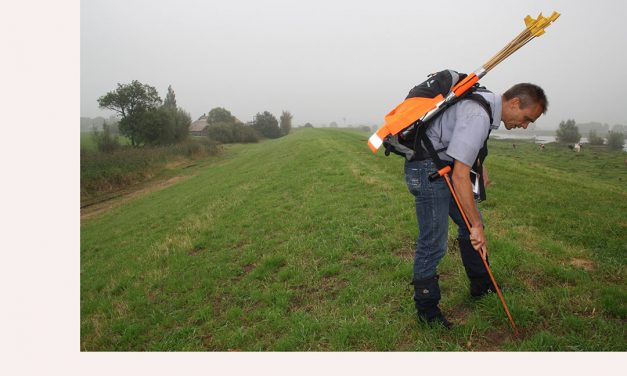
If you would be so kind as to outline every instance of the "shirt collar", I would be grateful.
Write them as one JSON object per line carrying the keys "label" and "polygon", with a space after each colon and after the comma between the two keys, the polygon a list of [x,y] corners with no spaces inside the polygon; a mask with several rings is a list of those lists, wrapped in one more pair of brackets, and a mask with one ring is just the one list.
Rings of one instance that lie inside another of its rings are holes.
{"label": "shirt collar", "polygon": [[492,108],[492,112],[493,122],[490,126],[490,130],[495,130],[499,128],[501,123],[502,107],[502,97],[501,95],[497,93],[493,93]]}

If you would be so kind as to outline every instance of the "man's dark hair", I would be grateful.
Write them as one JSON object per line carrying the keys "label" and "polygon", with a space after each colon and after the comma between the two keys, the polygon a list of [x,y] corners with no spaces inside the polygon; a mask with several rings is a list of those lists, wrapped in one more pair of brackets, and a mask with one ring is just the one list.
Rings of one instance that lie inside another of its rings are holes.
{"label": "man's dark hair", "polygon": [[536,103],[540,105],[542,109],[542,113],[545,114],[548,108],[548,100],[542,88],[536,85],[529,83],[520,83],[515,85],[505,92],[503,96],[507,101],[515,97],[520,98],[520,108],[522,109],[534,103]]}

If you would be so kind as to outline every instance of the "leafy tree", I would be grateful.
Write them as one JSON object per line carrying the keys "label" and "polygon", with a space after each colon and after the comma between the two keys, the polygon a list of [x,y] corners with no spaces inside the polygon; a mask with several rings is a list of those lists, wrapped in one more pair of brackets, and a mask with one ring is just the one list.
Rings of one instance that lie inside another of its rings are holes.
{"label": "leafy tree", "polygon": [[622,149],[625,142],[625,137],[623,133],[621,132],[614,131],[610,131],[608,134],[608,147],[613,150],[620,150]]}
{"label": "leafy tree", "polygon": [[280,128],[283,134],[285,135],[289,134],[290,131],[292,126],[292,120],[293,116],[290,112],[286,111],[283,111],[281,116],[280,117]]}
{"label": "leafy tree", "polygon": [[158,145],[167,145],[176,143],[182,141],[187,138],[191,121],[190,115],[182,109],[176,109],[169,107],[163,106],[156,109],[144,112],[139,118],[136,123],[137,133],[136,132],[137,139],[141,144]]}
{"label": "leafy tree", "polygon": [[556,133],[558,143],[559,142],[572,142],[577,143],[582,138],[579,132],[574,119],[570,119],[566,121],[560,121],[559,128]]}
{"label": "leafy tree", "polygon": [[253,128],[257,130],[260,134],[267,138],[277,138],[281,137],[281,130],[278,125],[278,122],[274,115],[265,110],[263,113],[257,113],[253,122]]}
{"label": "leafy tree", "polygon": [[174,127],[172,126],[175,122],[175,112],[166,107],[161,107],[157,109],[145,112],[138,121],[138,138],[143,143],[151,145],[165,145],[174,143]]}
{"label": "leafy tree", "polygon": [[210,126],[212,124],[223,123],[227,123],[231,124],[235,123],[236,119],[229,111],[221,107],[216,107],[209,112],[207,116],[207,122]]}
{"label": "leafy tree", "polygon": [[128,84],[119,84],[116,90],[109,92],[98,99],[99,107],[112,110],[118,113],[121,117],[119,125],[120,133],[129,137],[133,146],[141,144],[139,127],[142,122],[143,115],[152,110],[156,110],[162,102],[156,89],[151,86],[143,84],[136,80]]}
{"label": "leafy tree", "polygon": [[312,124],[308,122],[302,127],[309,128],[314,128]]}
{"label": "leafy tree", "polygon": [[604,141],[604,140],[602,137],[598,136],[595,130],[591,130],[589,133],[589,135],[588,140],[590,144],[595,145],[603,145]]}
{"label": "leafy tree", "polygon": [[338,126],[337,122],[333,121],[329,124],[329,127],[334,128],[338,128]]}
{"label": "leafy tree", "polygon": [[176,109],[177,107],[175,96],[175,94],[171,86],[170,84],[168,87],[168,91],[165,98],[163,106],[168,107]]}

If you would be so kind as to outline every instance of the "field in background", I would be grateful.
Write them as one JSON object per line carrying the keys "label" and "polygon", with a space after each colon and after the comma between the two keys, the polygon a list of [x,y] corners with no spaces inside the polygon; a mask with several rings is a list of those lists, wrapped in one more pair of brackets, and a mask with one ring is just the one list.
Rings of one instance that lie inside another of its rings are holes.
{"label": "field in background", "polygon": [[[80,146],[81,150],[97,151],[97,146],[93,136],[93,132],[80,132]],[[130,139],[124,136],[118,136],[118,140],[121,145],[130,145]]]}
{"label": "field in background", "polygon": [[344,130],[306,129],[283,138],[252,145],[229,145],[225,156],[208,160],[194,177],[129,202],[81,225],[81,350],[287,350],[292,351],[429,350],[627,351],[625,328],[627,293],[625,286],[625,252],[627,248],[627,203],[625,154],[586,149],[579,155],[563,146],[549,144],[543,152],[532,144],[491,141],[488,163],[491,181],[487,199],[481,206],[486,223],[493,270],[523,337],[515,341],[497,297],[491,296],[476,302],[468,297],[466,277],[454,241],[440,266],[444,311],[457,326],[452,331],[424,327],[416,321],[410,284],[416,227],[413,201],[404,184],[401,158],[371,153],[366,145],[367,134]]}

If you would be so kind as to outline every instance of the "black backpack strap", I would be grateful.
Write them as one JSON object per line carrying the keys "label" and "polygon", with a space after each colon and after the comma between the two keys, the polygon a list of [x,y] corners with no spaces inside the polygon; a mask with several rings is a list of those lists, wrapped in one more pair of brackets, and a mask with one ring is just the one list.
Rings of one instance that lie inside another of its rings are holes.
{"label": "black backpack strap", "polygon": [[[440,159],[438,153],[433,146],[432,142],[426,134],[426,126],[423,125],[419,128],[417,133],[416,140],[420,139],[438,169],[439,170],[445,167],[451,163],[446,163]],[[442,149],[441,151],[446,149]]]}

